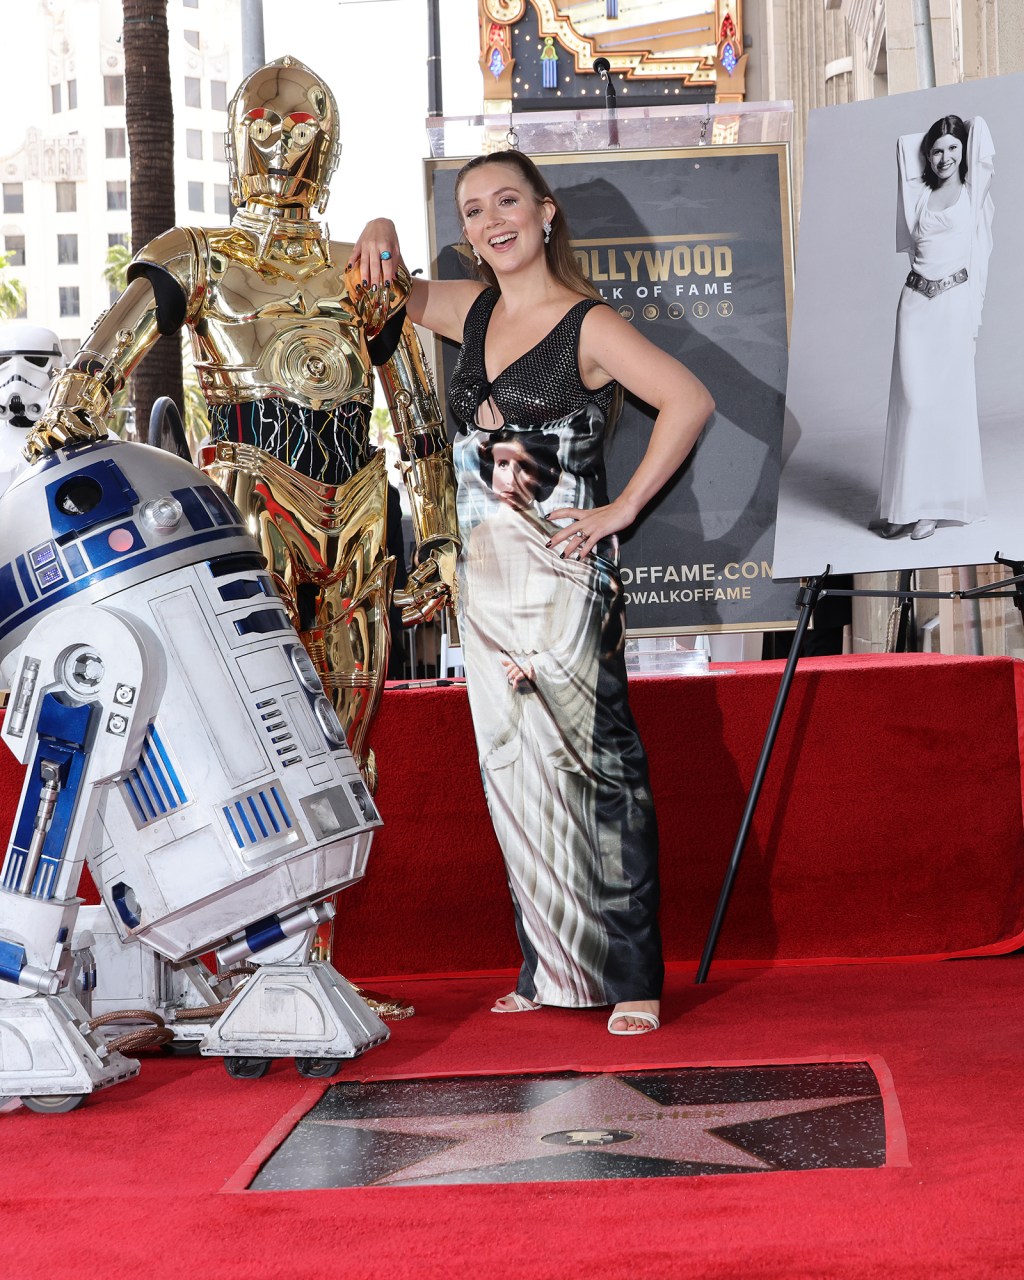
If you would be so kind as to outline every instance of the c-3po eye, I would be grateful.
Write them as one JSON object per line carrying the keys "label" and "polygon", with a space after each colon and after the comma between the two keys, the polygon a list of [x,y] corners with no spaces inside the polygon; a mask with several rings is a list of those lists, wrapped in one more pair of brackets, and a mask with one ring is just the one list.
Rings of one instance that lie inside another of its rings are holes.
{"label": "c-3po eye", "polygon": [[249,126],[250,136],[260,142],[266,141],[271,135],[273,131],[273,124],[269,119],[265,118],[250,119]]}
{"label": "c-3po eye", "polygon": [[291,139],[294,144],[301,147],[307,146],[314,138],[317,130],[315,124],[302,122],[294,125],[291,131]]}

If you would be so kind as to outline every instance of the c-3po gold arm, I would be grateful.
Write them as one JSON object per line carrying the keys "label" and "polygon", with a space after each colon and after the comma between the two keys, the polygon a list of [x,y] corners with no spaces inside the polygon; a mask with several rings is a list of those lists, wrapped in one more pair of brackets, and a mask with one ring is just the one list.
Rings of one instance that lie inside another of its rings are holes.
{"label": "c-3po gold arm", "polygon": [[414,530],[418,548],[422,551],[439,542],[459,542],[456,511],[454,473],[442,415],[420,342],[411,321],[405,317],[396,349],[389,359],[377,368],[391,414],[402,456],[401,467],[411,500]]}
{"label": "c-3po gold arm", "polygon": [[[420,563],[411,573],[406,588],[393,594],[407,625],[429,619],[446,603],[454,603],[456,592],[456,559],[460,544],[458,531],[452,451],[445,434],[443,417],[423,350],[411,320],[401,311],[396,311],[370,344],[401,450],[401,469],[410,500],[414,532]],[[398,273],[397,301],[403,301],[411,282],[404,272]],[[367,305],[380,307],[380,293],[367,301]]]}
{"label": "c-3po gold arm", "polygon": [[157,306],[152,286],[147,279],[136,279],[100,319],[69,367],[59,373],[52,384],[46,409],[27,438],[24,453],[30,462],[67,445],[103,439],[106,435],[113,395],[123,387],[129,375],[158,337]]}
{"label": "c-3po gold arm", "polygon": [[46,409],[29,435],[23,452],[30,462],[65,445],[105,438],[112,398],[161,335],[177,332],[185,318],[187,308],[200,294],[204,279],[195,236],[188,228],[172,228],[149,243],[127,268],[128,287],[101,317],[68,368],[61,372],[52,384]]}

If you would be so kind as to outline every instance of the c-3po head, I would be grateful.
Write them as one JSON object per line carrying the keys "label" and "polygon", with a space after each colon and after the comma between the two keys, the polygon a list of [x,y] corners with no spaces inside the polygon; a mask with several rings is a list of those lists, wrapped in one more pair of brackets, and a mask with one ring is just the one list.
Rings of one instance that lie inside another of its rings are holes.
{"label": "c-3po head", "polygon": [[327,202],[329,181],[340,155],[337,102],[325,82],[303,63],[287,55],[262,66],[243,80],[229,104],[226,146],[230,169],[232,199],[239,207],[254,202],[273,208],[302,206],[322,212]]}

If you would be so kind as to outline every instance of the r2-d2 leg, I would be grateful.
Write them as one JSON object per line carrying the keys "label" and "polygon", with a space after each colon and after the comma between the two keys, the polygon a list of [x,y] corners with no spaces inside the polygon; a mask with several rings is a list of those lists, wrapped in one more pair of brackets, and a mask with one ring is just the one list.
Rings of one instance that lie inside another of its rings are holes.
{"label": "r2-d2 leg", "polygon": [[[19,1095],[37,1110],[66,1110],[78,1104],[88,1093],[139,1073],[139,1063],[108,1049],[103,1035],[89,1028],[89,1016],[71,988],[71,939],[79,903],[76,893],[99,795],[98,787],[137,760],[147,722],[161,693],[163,672],[149,666],[139,624],[87,607],[45,617],[28,636],[16,674],[3,736],[16,757],[28,768],[0,885],[0,1094]],[[117,661],[104,663],[100,655],[117,653]]]}

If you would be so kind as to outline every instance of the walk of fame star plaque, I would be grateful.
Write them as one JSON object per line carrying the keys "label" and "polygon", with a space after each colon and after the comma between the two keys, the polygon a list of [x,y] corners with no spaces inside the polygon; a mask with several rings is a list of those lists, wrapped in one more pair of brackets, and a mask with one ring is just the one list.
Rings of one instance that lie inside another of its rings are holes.
{"label": "walk of fame star plaque", "polygon": [[880,1084],[870,1064],[863,1061],[733,1067],[700,1067],[612,1073],[497,1076],[339,1083],[330,1088],[259,1170],[248,1189],[269,1190],[620,1179],[883,1166],[886,1162],[886,1120]]}

